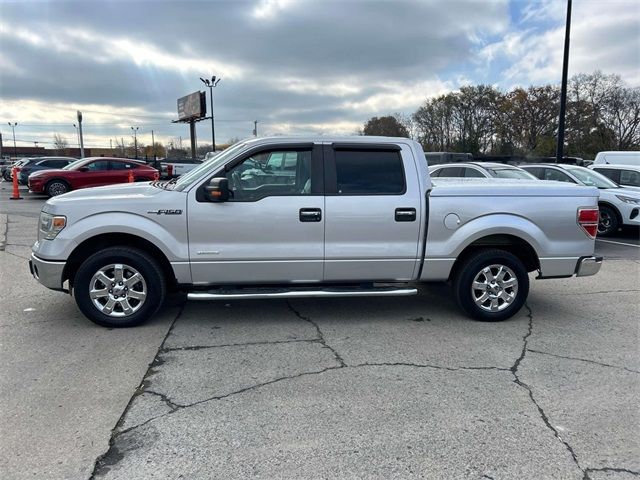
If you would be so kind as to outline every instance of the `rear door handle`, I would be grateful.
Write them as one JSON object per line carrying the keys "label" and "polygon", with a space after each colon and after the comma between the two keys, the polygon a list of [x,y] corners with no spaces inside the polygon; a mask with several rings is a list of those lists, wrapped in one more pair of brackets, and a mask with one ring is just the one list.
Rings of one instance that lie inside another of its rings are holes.
{"label": "rear door handle", "polygon": [[321,222],[322,216],[321,209],[317,208],[303,208],[299,210],[299,220],[302,222]]}
{"label": "rear door handle", "polygon": [[395,208],[395,222],[412,222],[416,220],[416,208]]}

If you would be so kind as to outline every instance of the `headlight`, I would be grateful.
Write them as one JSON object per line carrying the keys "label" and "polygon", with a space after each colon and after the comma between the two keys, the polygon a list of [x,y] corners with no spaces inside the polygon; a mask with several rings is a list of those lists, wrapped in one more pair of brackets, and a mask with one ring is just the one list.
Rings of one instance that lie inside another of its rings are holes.
{"label": "headlight", "polygon": [[49,240],[53,240],[58,234],[66,225],[66,216],[55,216],[41,211],[39,225],[39,230],[42,235],[42,238]]}
{"label": "headlight", "polygon": [[616,195],[617,198],[623,202],[631,204],[640,205],[640,199],[637,199],[635,198],[622,195]]}

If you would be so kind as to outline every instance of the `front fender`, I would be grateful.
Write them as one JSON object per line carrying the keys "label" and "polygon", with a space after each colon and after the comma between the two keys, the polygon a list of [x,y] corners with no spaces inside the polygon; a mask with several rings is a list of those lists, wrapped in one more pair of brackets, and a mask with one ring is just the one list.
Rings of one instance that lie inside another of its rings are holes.
{"label": "front fender", "polygon": [[189,261],[186,215],[158,215],[150,218],[142,215],[128,212],[109,212],[107,213],[99,213],[85,217],[65,227],[54,240],[40,240],[33,248],[34,253],[43,258],[51,260],[66,260],[77,246],[86,240],[102,234],[122,233],[134,235],[149,241],[158,247],[165,255],[170,262]]}

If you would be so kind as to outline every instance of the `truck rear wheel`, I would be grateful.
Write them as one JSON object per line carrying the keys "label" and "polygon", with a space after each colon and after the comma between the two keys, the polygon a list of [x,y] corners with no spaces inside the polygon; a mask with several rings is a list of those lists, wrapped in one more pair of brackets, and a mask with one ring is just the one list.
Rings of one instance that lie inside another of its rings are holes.
{"label": "truck rear wheel", "polygon": [[164,300],[166,288],[164,276],[160,267],[154,259],[141,250],[124,246],[104,249],[92,255],[82,263],[75,276],[73,287],[74,297],[79,308],[85,316],[95,323],[107,327],[130,327],[140,325],[149,319],[158,311]]}
{"label": "truck rear wheel", "polygon": [[484,321],[502,321],[511,317],[521,309],[528,295],[529,287],[529,279],[527,271],[521,260],[511,253],[502,250],[492,249],[479,251],[466,258],[456,271],[453,280],[453,292],[457,303],[468,315],[477,320]]}

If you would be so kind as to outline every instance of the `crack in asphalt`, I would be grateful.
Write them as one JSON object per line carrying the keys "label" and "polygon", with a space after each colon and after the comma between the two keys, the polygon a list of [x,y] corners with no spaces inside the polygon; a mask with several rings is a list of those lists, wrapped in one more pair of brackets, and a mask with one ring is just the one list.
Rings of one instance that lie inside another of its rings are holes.
{"label": "crack in asphalt", "polygon": [[324,347],[329,349],[333,354],[335,358],[339,363],[343,367],[347,366],[344,360],[340,355],[332,346],[328,345],[320,328],[318,324],[309,317],[304,316],[292,306],[289,300],[287,300],[286,303],[290,311],[300,319],[314,326],[316,330],[317,334],[318,340]]}
{"label": "crack in asphalt", "polygon": [[475,367],[464,366],[450,367],[432,364],[419,364],[407,362],[365,362],[360,364],[350,365],[346,365],[346,368],[354,368],[374,366],[401,366],[419,368],[429,368],[441,370],[454,371],[477,370],[481,370],[510,371],[510,368],[495,367],[491,366],[487,367]]}
{"label": "crack in asphalt", "polygon": [[640,289],[629,289],[627,290],[611,290],[603,291],[587,292],[561,293],[548,293],[549,296],[574,296],[587,295],[602,294],[619,293],[640,292]]}
{"label": "crack in asphalt", "polygon": [[176,409],[181,408],[181,406],[171,401],[169,397],[166,395],[149,389],[145,389],[143,393],[144,394],[149,394],[157,396],[173,411],[178,410]]}
{"label": "crack in asphalt", "polygon": [[587,468],[584,472],[583,480],[590,480],[589,474],[595,472],[607,472],[624,473],[628,473],[635,476],[640,476],[640,471],[634,471],[627,469],[623,468],[611,467],[603,467],[601,468]]}
{"label": "crack in asphalt", "polygon": [[238,343],[211,345],[188,346],[182,347],[170,347],[163,349],[162,353],[177,351],[196,351],[206,349],[210,349],[230,347],[250,346],[293,343],[321,343],[321,339],[315,338],[313,339],[301,339],[283,340],[265,341],[261,341]]}
{"label": "crack in asphalt", "polygon": [[620,369],[628,371],[632,373],[640,373],[640,371],[632,369],[622,366],[609,364],[593,360],[576,357],[566,356],[555,354],[548,352],[532,349],[527,349],[527,351],[534,353],[565,359],[579,361],[594,364],[605,367]]}
{"label": "crack in asphalt", "polygon": [[514,383],[523,388],[527,391],[532,402],[536,407],[540,416],[547,428],[551,430],[556,438],[562,443],[571,455],[575,464],[584,474],[585,470],[581,467],[576,454],[571,445],[561,437],[557,429],[551,425],[549,419],[544,410],[537,401],[534,396],[532,388],[527,384],[520,380],[518,373],[518,369],[522,361],[525,357],[528,349],[528,341],[533,331],[533,312],[529,305],[525,303],[525,307],[528,311],[527,315],[528,319],[528,328],[527,332],[523,337],[523,346],[520,355],[515,361],[510,370],[514,377]]}
{"label": "crack in asphalt", "polygon": [[[114,451],[116,456],[120,455],[114,442],[119,435],[118,430],[124,423],[125,418],[136,398],[145,392],[145,390],[148,385],[148,378],[155,373],[155,368],[163,363],[159,356],[164,345],[172,331],[177,321],[181,316],[186,306],[186,300],[180,306],[178,311],[161,343],[155,356],[142,379],[113,429],[111,431],[108,450],[97,458],[94,464],[94,468],[88,480],[93,480],[98,476],[102,475],[101,469],[106,468],[105,474],[108,470],[108,466],[114,463],[107,460]],[[124,431],[129,431],[142,425],[137,425]]]}

